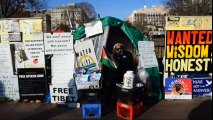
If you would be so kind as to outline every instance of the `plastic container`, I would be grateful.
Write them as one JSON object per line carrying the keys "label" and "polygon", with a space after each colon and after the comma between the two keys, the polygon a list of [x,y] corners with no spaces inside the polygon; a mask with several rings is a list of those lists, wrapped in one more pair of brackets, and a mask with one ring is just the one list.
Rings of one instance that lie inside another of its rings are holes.
{"label": "plastic container", "polygon": [[124,74],[123,83],[123,88],[130,89],[134,88],[133,87],[134,79],[135,75],[134,75],[133,71],[128,71]]}

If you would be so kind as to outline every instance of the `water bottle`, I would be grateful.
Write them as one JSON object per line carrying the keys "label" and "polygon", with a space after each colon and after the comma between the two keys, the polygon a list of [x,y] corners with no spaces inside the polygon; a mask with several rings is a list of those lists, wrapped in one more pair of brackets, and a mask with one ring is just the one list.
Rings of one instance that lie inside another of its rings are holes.
{"label": "water bottle", "polygon": [[134,74],[133,71],[128,71],[124,74],[123,83],[123,88],[132,89],[133,89],[134,78]]}

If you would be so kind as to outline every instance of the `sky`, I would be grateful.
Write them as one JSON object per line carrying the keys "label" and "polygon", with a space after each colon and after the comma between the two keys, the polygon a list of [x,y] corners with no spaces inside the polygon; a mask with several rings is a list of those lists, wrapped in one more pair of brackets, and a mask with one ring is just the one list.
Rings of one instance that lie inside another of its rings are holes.
{"label": "sky", "polygon": [[163,5],[162,0],[46,0],[49,9],[50,8],[54,8],[59,6],[66,5],[69,3],[73,3],[86,2],[90,3],[94,8],[98,15],[99,13],[101,18],[103,17],[110,16],[118,18],[122,20],[124,20],[135,10],[137,10],[143,8],[144,4],[148,5],[147,6],[147,8],[151,8],[154,5]]}

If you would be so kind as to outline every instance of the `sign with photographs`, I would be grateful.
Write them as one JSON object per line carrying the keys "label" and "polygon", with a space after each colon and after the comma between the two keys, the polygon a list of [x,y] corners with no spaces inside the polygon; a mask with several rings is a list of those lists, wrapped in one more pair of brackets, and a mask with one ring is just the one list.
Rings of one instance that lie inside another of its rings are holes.
{"label": "sign with photographs", "polygon": [[192,80],[188,78],[167,78],[165,82],[165,99],[192,99]]}

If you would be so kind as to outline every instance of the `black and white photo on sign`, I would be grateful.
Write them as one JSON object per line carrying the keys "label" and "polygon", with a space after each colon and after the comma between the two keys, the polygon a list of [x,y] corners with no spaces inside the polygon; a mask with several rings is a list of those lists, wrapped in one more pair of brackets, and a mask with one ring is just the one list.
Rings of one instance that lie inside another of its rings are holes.
{"label": "black and white photo on sign", "polygon": [[158,65],[158,63],[156,55],[154,50],[155,50],[154,46],[154,42],[152,41],[139,41],[138,44],[140,57],[139,58],[141,66],[141,67],[146,68],[150,68],[159,66]]}
{"label": "black and white photo on sign", "polygon": [[70,32],[65,32],[67,33],[52,33],[54,34],[48,33],[44,33],[44,37],[45,49],[45,54],[68,54],[72,52],[73,52],[73,38]]}
{"label": "black and white photo on sign", "polygon": [[92,87],[97,88],[101,87],[99,86],[101,75],[101,73],[92,72],[94,73],[90,74],[82,74],[82,73],[80,74],[76,74],[75,77],[75,81],[77,89],[77,90],[84,89],[89,89],[89,87],[94,86]]}
{"label": "black and white photo on sign", "polygon": [[41,67],[41,68],[45,67],[44,52],[44,46],[43,39],[36,39],[32,40],[25,40],[24,42],[26,55],[28,59],[27,61],[26,59],[25,66],[27,68],[37,68]]}
{"label": "black and white photo on sign", "polygon": [[12,59],[10,45],[8,44],[4,44],[0,43],[0,69],[1,67],[0,71],[0,75],[4,75],[6,74],[13,75],[13,70]]}
{"label": "black and white photo on sign", "polygon": [[53,55],[53,57],[51,59],[51,67],[52,79],[52,83],[62,82],[67,83],[69,83],[73,78],[74,71],[74,67],[75,63],[74,62],[74,57],[75,59],[74,53],[69,53],[71,54],[63,55]]}
{"label": "black and white photo on sign", "polygon": [[94,69],[92,68],[97,69],[99,68],[98,65],[98,64],[95,52],[94,51],[94,47],[93,43],[91,39],[81,42],[75,44],[74,47],[75,50],[78,55],[77,58],[77,67],[81,69],[82,68],[91,69],[89,68]]}
{"label": "black and white photo on sign", "polygon": [[20,99],[19,92],[18,81],[18,77],[15,75],[0,75],[0,97],[6,98],[10,100],[18,100]]}
{"label": "black and white photo on sign", "polygon": [[103,33],[103,31],[102,22],[100,21],[95,21],[88,23],[84,24],[85,28],[85,32],[87,38],[88,37]]}

